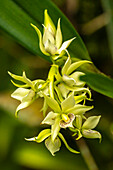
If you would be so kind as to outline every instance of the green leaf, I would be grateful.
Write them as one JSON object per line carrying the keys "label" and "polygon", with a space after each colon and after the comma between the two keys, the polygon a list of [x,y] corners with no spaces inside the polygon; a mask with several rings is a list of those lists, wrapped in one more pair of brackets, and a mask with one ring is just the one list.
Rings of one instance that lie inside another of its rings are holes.
{"label": "green leaf", "polygon": [[79,153],[81,153],[75,150],[70,147],[69,146],[66,141],[64,137],[60,132],[58,135],[64,143],[66,147],[70,152],[78,154]]}
{"label": "green leaf", "polygon": [[56,155],[54,153],[60,150],[61,144],[61,142],[59,138],[57,137],[54,141],[53,143],[50,136],[49,138],[45,140],[45,144],[47,148],[51,153],[54,157]]}
{"label": "green leaf", "polygon": [[97,125],[99,122],[101,116],[90,116],[84,123],[82,127],[84,129],[94,129]]}
{"label": "green leaf", "polygon": [[36,25],[42,32],[42,28],[41,24],[43,24],[43,11],[48,8],[48,13],[56,25],[58,18],[62,18],[61,26],[62,24],[62,30],[64,37],[63,36],[64,41],[71,38],[76,37],[76,39],[71,45],[69,48],[72,57],[77,57],[81,59],[88,59],[90,60],[88,53],[84,44],[80,37],[72,25],[60,10],[49,0],[44,0],[43,3],[39,0],[32,0],[34,1],[28,0],[5,0],[0,2],[0,27],[2,28],[11,35],[23,46],[29,50],[36,55],[38,55],[48,60],[50,60],[48,56],[43,55],[39,48],[38,42],[38,38],[35,32],[30,25],[30,23]]}
{"label": "green leaf", "polygon": [[38,143],[42,142],[43,141],[48,137],[51,135],[51,129],[45,129],[41,131],[37,137],[29,138],[25,138],[25,140],[30,141],[34,141]]}
{"label": "green leaf", "polygon": [[112,58],[113,60],[113,11],[112,13],[113,9],[113,1],[111,0],[101,0],[101,1],[103,8],[104,12],[105,10],[106,17],[105,15],[106,27],[107,32],[108,38],[107,36],[108,40],[109,46],[111,52]]}
{"label": "green leaf", "polygon": [[59,113],[57,112],[61,112],[61,111],[60,107],[56,100],[52,98],[45,95],[44,96],[46,99],[46,101],[49,107],[55,111],[53,112]]}
{"label": "green leaf", "polygon": [[100,93],[109,97],[113,98],[113,80],[106,76],[102,74],[90,73],[89,73],[85,75],[80,78],[81,80],[86,82],[90,88],[91,88],[96,91]]}

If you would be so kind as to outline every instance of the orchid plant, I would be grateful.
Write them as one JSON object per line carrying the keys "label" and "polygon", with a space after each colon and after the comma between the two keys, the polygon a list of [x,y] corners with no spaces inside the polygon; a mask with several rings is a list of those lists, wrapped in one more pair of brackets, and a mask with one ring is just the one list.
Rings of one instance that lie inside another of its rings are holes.
{"label": "orchid plant", "polygon": [[[39,143],[45,140],[45,145],[50,152],[54,156],[56,152],[60,150],[61,144],[61,139],[65,145],[71,152],[75,153],[79,153],[79,152],[71,148],[67,143],[64,137],[61,133],[61,129],[69,128],[69,130],[73,133],[73,137],[78,141],[81,137],[90,138],[97,138],[101,139],[101,134],[97,131],[93,130],[97,125],[99,121],[101,116],[93,116],[87,117],[86,112],[94,108],[86,105],[86,100],[91,100],[91,90],[87,87],[86,83],[80,80],[80,76],[86,74],[77,70],[81,65],[86,64],[91,64],[91,61],[84,60],[80,60],[76,62],[72,62],[70,55],[67,49],[70,44],[75,38],[75,37],[62,43],[62,34],[60,26],[60,19],[58,20],[57,29],[56,29],[54,24],[47,12],[45,9],[44,14],[43,37],[40,31],[35,25],[31,24],[36,31],[38,35],[39,39],[39,44],[41,52],[50,57],[52,64],[49,71],[48,76],[46,80],[39,79],[32,81],[26,77],[25,71],[22,76],[15,75],[9,72],[9,75],[14,79],[19,81],[24,84],[18,84],[13,81],[11,82],[18,88],[12,93],[11,97],[15,98],[21,102],[17,108],[15,114],[17,116],[19,111],[31,105],[34,101],[40,97],[44,99],[44,102],[42,110],[44,118],[41,124],[47,124],[50,128],[45,129],[41,131],[37,137],[25,138],[28,141],[34,141]],[[58,62],[59,58],[63,64],[62,69]],[[50,111],[47,110],[48,106],[50,109]]]}

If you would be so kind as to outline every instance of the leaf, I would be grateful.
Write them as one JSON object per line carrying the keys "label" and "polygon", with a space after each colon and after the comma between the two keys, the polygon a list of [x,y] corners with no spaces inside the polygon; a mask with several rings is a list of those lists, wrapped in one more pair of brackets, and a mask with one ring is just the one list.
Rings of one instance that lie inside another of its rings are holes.
{"label": "leaf", "polygon": [[83,81],[85,81],[88,85],[89,87],[98,92],[109,97],[113,98],[113,80],[106,76],[102,74],[90,73],[85,74],[87,75],[81,76],[80,80],[81,79]]}
{"label": "leaf", "polygon": [[39,48],[38,42],[38,38],[35,32],[30,25],[30,23],[31,23],[37,26],[41,31],[42,33],[42,28],[41,24],[43,24],[43,11],[48,8],[48,12],[54,23],[55,25],[57,22],[58,18],[62,18],[61,26],[62,24],[62,30],[64,37],[63,36],[64,41],[65,41],[71,38],[76,37],[76,39],[71,45],[69,48],[72,57],[77,57],[81,59],[88,59],[90,60],[88,53],[84,44],[80,37],[72,25],[60,10],[49,0],[44,0],[43,3],[39,0],[32,0],[34,1],[28,0],[5,0],[0,2],[0,27],[2,28],[11,35],[23,46],[32,52],[33,54],[38,55],[50,61],[49,57],[42,54]]}
{"label": "leaf", "polygon": [[64,137],[60,132],[58,135],[64,143],[66,147],[70,152],[78,154],[79,153],[81,153],[75,150],[70,147],[69,146],[66,141]]}
{"label": "leaf", "polygon": [[48,137],[51,135],[51,129],[45,129],[43,130],[39,133],[38,137],[29,138],[25,138],[25,140],[30,141],[34,141],[38,143],[39,143],[43,141]]}
{"label": "leaf", "polygon": [[105,19],[106,23],[106,27],[108,38],[109,47],[111,52],[112,58],[113,60],[113,11],[112,13],[113,9],[113,1],[111,0],[102,0],[101,2],[103,7],[103,11],[104,10],[106,15]]}
{"label": "leaf", "polygon": [[59,138],[57,137],[54,141],[53,143],[50,136],[49,138],[45,140],[45,144],[47,148],[51,153],[54,157],[56,155],[54,153],[60,150],[61,144],[61,142]]}
{"label": "leaf", "polygon": [[97,125],[99,122],[101,116],[90,116],[84,123],[82,127],[84,129],[94,129]]}

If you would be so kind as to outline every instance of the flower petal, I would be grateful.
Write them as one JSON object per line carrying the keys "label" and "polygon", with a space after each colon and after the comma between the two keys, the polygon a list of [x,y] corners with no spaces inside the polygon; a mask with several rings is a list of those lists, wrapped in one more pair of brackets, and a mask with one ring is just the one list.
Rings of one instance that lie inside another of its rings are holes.
{"label": "flower petal", "polygon": [[16,110],[15,115],[17,117],[18,112],[23,109],[27,107],[34,102],[35,98],[35,92],[32,90],[30,90],[28,94],[23,98],[22,99],[22,103],[18,106]]}
{"label": "flower petal", "polygon": [[56,32],[56,47],[59,49],[62,43],[62,35],[60,25],[60,18],[59,18]]}
{"label": "flower petal", "polygon": [[71,61],[70,57],[68,57],[62,69],[62,75],[67,74],[67,71],[70,65],[71,65]]}
{"label": "flower petal", "polygon": [[58,114],[51,111],[51,113],[50,111],[41,123],[42,124],[46,124],[53,125],[55,122],[55,120],[58,115]]}
{"label": "flower petal", "polygon": [[21,88],[17,88],[11,95],[11,97],[16,99],[22,101],[22,99],[31,91],[29,89]]}
{"label": "flower petal", "polygon": [[93,106],[87,106],[79,104],[75,105],[74,107],[67,110],[66,109],[66,113],[72,113],[76,115],[81,115],[82,116],[85,112],[90,110],[93,109]]}
{"label": "flower petal", "polygon": [[70,44],[76,37],[73,38],[64,42],[61,47],[58,51],[59,55],[63,50],[66,50]]}
{"label": "flower petal", "polygon": [[76,81],[72,78],[71,78],[68,76],[64,74],[62,78],[63,82],[67,85],[71,87],[76,85]]}
{"label": "flower petal", "polygon": [[43,41],[44,47],[48,39],[52,44],[55,44],[55,39],[53,34],[44,26],[44,32],[43,37]]}
{"label": "flower petal", "polygon": [[48,137],[45,141],[45,145],[49,151],[50,151],[53,156],[55,156],[55,154],[54,153],[60,150],[61,144],[61,142],[59,138],[57,137],[54,141],[53,143],[50,136],[49,139]]}
{"label": "flower petal", "polygon": [[81,115],[76,115],[76,119],[75,126],[78,128],[76,129],[81,129],[82,125],[82,119]]}
{"label": "flower petal", "polygon": [[71,74],[71,73],[83,64],[88,63],[93,63],[91,61],[85,60],[80,60],[82,61],[75,62],[71,64],[67,71],[67,75]]}
{"label": "flower petal", "polygon": [[16,80],[20,81],[25,83],[25,81],[23,77],[21,76],[16,75],[8,71],[8,74],[13,78]]}
{"label": "flower petal", "polygon": [[86,83],[82,81],[78,78],[81,77],[79,76],[86,75],[82,72],[77,71],[75,72],[69,76],[69,77],[74,79],[76,83],[76,86],[82,86],[82,88],[85,84]]}
{"label": "flower petal", "polygon": [[51,135],[51,129],[45,129],[41,131],[37,137],[29,138],[25,138],[25,140],[30,141],[34,141],[38,143],[42,142],[43,141],[48,137]]}
{"label": "flower petal", "polygon": [[49,29],[52,33],[54,36],[56,34],[56,30],[55,26],[53,22],[48,14],[47,9],[44,11],[44,26]]}
{"label": "flower petal", "polygon": [[82,127],[84,129],[94,129],[97,125],[98,124],[101,117],[102,116],[90,116],[84,123]]}
{"label": "flower petal", "polygon": [[43,53],[48,56],[50,56],[50,54],[46,52],[44,47],[42,39],[42,35],[40,31],[35,25],[31,24],[32,27],[34,28],[38,35],[39,39],[39,43],[40,49],[42,52]]}
{"label": "flower petal", "polygon": [[49,107],[54,110],[54,112],[58,113],[61,112],[60,106],[59,105],[56,100],[50,97],[49,97],[44,94],[44,96],[46,99],[46,101]]}
{"label": "flower petal", "polygon": [[[62,111],[64,112],[69,109],[73,107],[74,107],[75,104],[74,95],[73,93],[61,103]],[[70,113],[71,113],[71,112],[70,111]]]}
{"label": "flower petal", "polygon": [[101,141],[101,135],[98,131],[92,130],[87,130],[83,129],[82,132],[83,137],[88,138],[99,138]]}
{"label": "flower petal", "polygon": [[60,126],[61,128],[65,128],[69,127],[73,128],[73,124],[72,124],[75,118],[75,115],[71,113],[68,114],[69,120],[70,121],[66,122],[63,120],[60,121]]}
{"label": "flower petal", "polygon": [[79,95],[75,96],[74,97],[76,105],[77,104],[81,102],[82,101],[87,99],[86,93],[85,92]]}
{"label": "flower petal", "polygon": [[61,115],[57,116],[53,125],[52,124],[51,135],[51,139],[54,143],[54,141],[58,134],[60,130],[60,120],[61,120],[60,116]]}
{"label": "flower petal", "polygon": [[58,86],[58,88],[59,88],[61,93],[64,98],[66,98],[68,93],[69,93],[69,89],[68,91],[67,88],[65,88],[64,84],[60,83]]}
{"label": "flower petal", "polygon": [[47,52],[51,55],[53,56],[53,54],[54,56],[57,51],[57,48],[54,44],[53,45],[49,39],[45,42],[45,48],[46,52]]}

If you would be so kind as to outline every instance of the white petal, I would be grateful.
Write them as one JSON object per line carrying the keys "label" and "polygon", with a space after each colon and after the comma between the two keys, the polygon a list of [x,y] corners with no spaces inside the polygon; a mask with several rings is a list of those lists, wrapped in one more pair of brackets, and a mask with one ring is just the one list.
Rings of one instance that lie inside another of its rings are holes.
{"label": "white petal", "polygon": [[59,55],[63,50],[66,50],[70,44],[75,38],[75,37],[71,39],[64,42],[61,47],[58,51]]}

